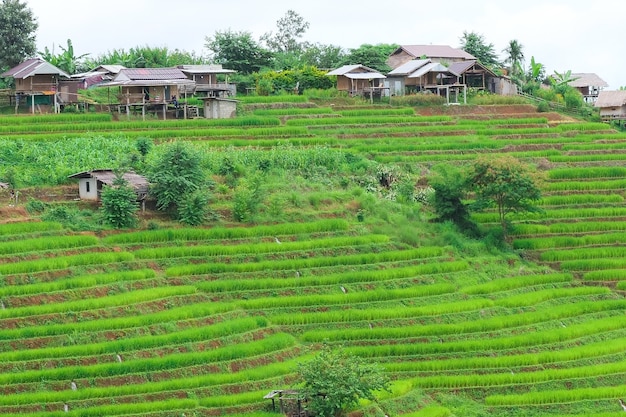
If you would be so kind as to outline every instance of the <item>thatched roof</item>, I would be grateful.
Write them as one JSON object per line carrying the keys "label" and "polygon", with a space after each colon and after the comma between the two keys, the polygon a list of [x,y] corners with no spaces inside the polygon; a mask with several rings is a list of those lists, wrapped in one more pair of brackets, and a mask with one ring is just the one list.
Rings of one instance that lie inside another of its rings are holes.
{"label": "thatched roof", "polygon": [[595,73],[572,73],[570,78],[575,79],[567,84],[570,86],[576,88],[585,87],[608,87],[608,84]]}
{"label": "thatched roof", "polygon": [[622,90],[608,91],[600,91],[598,98],[593,106],[602,108],[611,107],[620,107],[626,105],[626,90]]}

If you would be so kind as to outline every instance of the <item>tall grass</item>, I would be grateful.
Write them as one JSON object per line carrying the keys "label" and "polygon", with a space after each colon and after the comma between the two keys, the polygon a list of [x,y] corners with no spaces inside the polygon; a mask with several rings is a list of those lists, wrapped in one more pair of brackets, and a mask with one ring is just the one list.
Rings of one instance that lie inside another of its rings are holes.
{"label": "tall grass", "polygon": [[277,236],[347,230],[350,226],[347,221],[340,219],[329,219],[306,223],[287,223],[247,227],[239,227],[189,228],[144,231],[139,231],[112,235],[102,239],[105,244],[122,244],[171,242],[180,240],[187,241],[193,241],[217,239],[237,239],[253,237]]}
{"label": "tall grass", "polygon": [[383,262],[404,261],[412,259],[420,259],[440,256],[444,253],[444,249],[440,247],[428,247],[401,251],[392,251],[380,253],[372,253],[352,255],[307,258],[257,262],[240,264],[206,263],[171,267],[166,270],[166,275],[172,277],[190,275],[197,275],[227,272],[248,272],[268,270],[293,270],[344,265],[354,265],[373,264]]}
{"label": "tall grass", "polygon": [[123,252],[108,252],[104,253],[100,252],[86,253],[77,255],[63,256],[52,258],[48,258],[3,264],[0,264],[0,273],[5,274],[11,274],[28,273],[68,268],[76,266],[91,265],[102,265],[106,264],[132,261],[134,257],[131,253]]}

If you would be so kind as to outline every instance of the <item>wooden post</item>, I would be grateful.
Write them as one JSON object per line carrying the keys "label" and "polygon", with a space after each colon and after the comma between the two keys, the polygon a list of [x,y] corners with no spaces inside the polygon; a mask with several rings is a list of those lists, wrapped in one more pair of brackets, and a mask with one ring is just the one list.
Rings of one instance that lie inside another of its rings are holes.
{"label": "wooden post", "polygon": [[128,89],[127,88],[126,97],[126,114],[128,119],[130,119],[130,94]]}
{"label": "wooden post", "polygon": [[162,96],[163,106],[163,120],[166,120],[167,102],[166,97],[166,88],[167,87],[163,86],[163,92]]}
{"label": "wooden post", "polygon": [[142,121],[145,121],[146,103],[145,98],[145,94],[142,94]]}

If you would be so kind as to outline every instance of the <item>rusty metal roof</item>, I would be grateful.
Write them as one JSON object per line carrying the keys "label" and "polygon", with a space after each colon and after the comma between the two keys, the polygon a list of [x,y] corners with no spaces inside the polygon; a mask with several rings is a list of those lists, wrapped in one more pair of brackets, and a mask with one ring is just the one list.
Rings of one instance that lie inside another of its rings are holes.
{"label": "rusty metal roof", "polygon": [[126,68],[120,70],[118,74],[114,79],[114,81],[144,81],[148,80],[152,81],[173,80],[180,79],[184,80],[188,78],[186,76],[179,68]]}
{"label": "rusty metal roof", "polygon": [[70,78],[69,74],[44,60],[40,58],[31,58],[33,59],[28,59],[16,66],[0,74],[1,77],[12,77],[15,79],[23,79],[37,75],[58,75],[63,77]]}
{"label": "rusty metal roof", "polygon": [[403,50],[410,55],[416,58],[424,57],[429,58],[439,58],[471,60],[476,60],[476,58],[462,49],[454,48],[447,45],[401,45],[392,55],[397,53]]}
{"label": "rusty metal roof", "polygon": [[[116,178],[116,175],[114,171],[110,169],[98,169],[94,170],[81,172],[68,176],[68,178],[93,178],[107,185],[111,186]],[[147,178],[132,171],[130,171],[123,174],[122,176],[136,192],[147,192],[149,185]]]}

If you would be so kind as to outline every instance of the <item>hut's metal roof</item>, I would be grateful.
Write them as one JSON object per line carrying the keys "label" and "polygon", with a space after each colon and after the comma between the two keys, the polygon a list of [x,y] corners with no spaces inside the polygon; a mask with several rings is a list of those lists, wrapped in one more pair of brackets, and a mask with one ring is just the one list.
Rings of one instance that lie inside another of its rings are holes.
{"label": "hut's metal roof", "polygon": [[488,68],[480,63],[479,61],[475,60],[469,60],[465,61],[459,61],[453,62],[449,65],[449,69],[454,73],[461,75],[468,71],[468,70],[474,66],[476,66],[493,76],[496,76],[496,74]]}
{"label": "hut's metal roof", "polygon": [[416,58],[424,57],[429,58],[444,58],[453,59],[476,60],[476,58],[462,49],[453,48],[447,45],[402,45],[392,54],[396,54],[402,50],[408,54]]}
{"label": "hut's metal roof", "polygon": [[33,59],[28,59],[16,66],[0,74],[1,77],[11,77],[15,79],[23,79],[37,75],[58,75],[66,78],[70,78],[69,74],[44,60],[40,58],[31,58]]}
{"label": "hut's metal roof", "polygon": [[222,65],[216,64],[210,65],[179,65],[178,68],[185,73],[192,74],[225,74],[236,73],[236,71],[229,69],[223,69]]}
{"label": "hut's metal roof", "polygon": [[367,72],[365,73],[350,73],[344,74],[344,76],[350,79],[362,79],[366,80],[375,79],[381,79],[386,78],[386,76],[380,73],[376,72]]}
{"label": "hut's metal roof", "polygon": [[344,75],[358,73],[377,73],[377,71],[373,69],[363,65],[359,64],[352,64],[350,65],[345,65],[329,72],[325,75],[331,76],[336,75]]}
{"label": "hut's metal roof", "polygon": [[119,71],[118,75],[113,80],[114,82],[119,81],[153,81],[178,80],[183,80],[187,79],[186,75],[178,68],[126,68]]}
{"label": "hut's metal roof", "polygon": [[416,59],[407,62],[403,64],[391,71],[386,75],[391,76],[404,76],[408,75],[412,73],[423,66],[430,63],[432,61],[429,59]]}
{"label": "hut's metal roof", "polygon": [[610,91],[604,90],[599,92],[598,98],[594,104],[595,107],[601,107],[599,108],[608,107],[620,107],[626,105],[626,90],[618,90]]}
{"label": "hut's metal roof", "polygon": [[456,76],[460,75],[449,68],[439,63],[434,63],[430,62],[432,63],[427,64],[420,68],[416,71],[408,76],[407,78],[418,78],[430,72],[444,73],[448,73]]}
{"label": "hut's metal roof", "polygon": [[[110,169],[95,169],[97,170],[85,171],[70,175],[68,178],[93,178],[107,185],[111,186],[116,178],[116,175],[114,171]],[[149,186],[148,178],[131,171],[123,174],[122,176],[130,185],[135,191],[146,191]]]}

